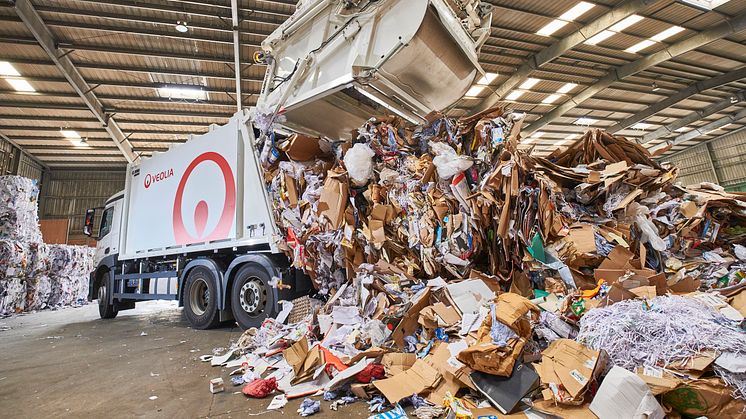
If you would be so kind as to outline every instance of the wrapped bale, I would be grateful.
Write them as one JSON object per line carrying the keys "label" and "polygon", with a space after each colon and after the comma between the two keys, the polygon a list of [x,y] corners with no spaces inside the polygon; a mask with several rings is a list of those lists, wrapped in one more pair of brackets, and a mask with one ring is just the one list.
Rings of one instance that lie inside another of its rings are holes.
{"label": "wrapped bale", "polygon": [[29,262],[27,268],[26,311],[46,309],[51,291],[51,282],[49,275],[51,266],[48,247],[45,243],[33,243],[29,245]]}
{"label": "wrapped bale", "polygon": [[36,243],[42,242],[41,232],[38,223],[38,196],[39,192],[37,181],[19,176],[0,176],[0,238],[4,238]]}

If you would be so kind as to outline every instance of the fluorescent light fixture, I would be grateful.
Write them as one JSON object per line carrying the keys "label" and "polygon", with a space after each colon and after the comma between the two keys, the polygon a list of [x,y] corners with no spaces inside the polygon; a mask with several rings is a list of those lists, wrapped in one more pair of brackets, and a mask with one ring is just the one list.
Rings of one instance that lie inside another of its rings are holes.
{"label": "fluorescent light fixture", "polygon": [[186,22],[178,21],[177,20],[177,24],[175,26],[175,30],[181,33],[185,33],[188,32],[188,27]]}
{"label": "fluorescent light fixture", "polygon": [[620,32],[635,24],[644,19],[642,16],[636,15],[631,15],[619,22],[608,29],[614,32]]}
{"label": "fluorescent light fixture", "polygon": [[581,1],[576,5],[560,16],[558,19],[568,21],[573,21],[592,9],[595,5],[587,2]]}
{"label": "fluorescent light fixture", "polygon": [[5,80],[17,91],[26,92],[35,92],[36,90],[31,85],[28,81],[21,79],[9,79]]}
{"label": "fluorescent light fixture", "polygon": [[636,53],[649,47],[655,44],[655,42],[651,40],[647,39],[646,39],[626,49],[625,51],[631,53]]}
{"label": "fluorescent light fixture", "polygon": [[476,85],[474,85],[469,89],[465,95],[467,97],[478,97],[478,96],[485,88],[484,86]]}
{"label": "fluorescent light fixture", "polygon": [[548,24],[542,28],[536,33],[539,35],[546,36],[550,36],[557,31],[569,23],[569,22],[557,19],[555,19]]}
{"label": "fluorescent light fixture", "polygon": [[526,91],[519,90],[515,90],[506,96],[506,100],[514,101],[519,99],[525,92]]}
{"label": "fluorescent light fixture", "polygon": [[582,117],[577,119],[574,123],[576,125],[588,126],[593,125],[599,121],[596,119],[589,118],[585,117]]}
{"label": "fluorescent light fixture", "polygon": [[60,132],[65,138],[72,139],[81,139],[80,135],[75,130],[71,130],[61,129]]}
{"label": "fluorescent light fixture", "polygon": [[588,39],[584,42],[585,44],[592,45],[596,45],[601,42],[616,34],[616,33],[610,30],[605,30]]}
{"label": "fluorescent light fixture", "polygon": [[676,132],[681,132],[681,133],[690,131],[694,128],[684,126],[686,127],[679,128],[674,131]]}
{"label": "fluorescent light fixture", "polygon": [[631,15],[619,22],[612,26],[608,29],[601,32],[585,41],[585,43],[591,45],[595,45],[622,31],[640,21],[643,20],[643,17],[638,15]]}
{"label": "fluorescent light fixture", "polygon": [[676,26],[672,26],[672,27],[665,30],[650,38],[654,41],[661,42],[666,39],[674,35],[679,33],[685,29],[682,27]]}
{"label": "fluorescent light fixture", "polygon": [[565,137],[566,142],[567,141],[573,140],[579,138],[580,136],[580,134],[571,134]]}
{"label": "fluorescent light fixture", "polygon": [[566,140],[561,140],[555,143],[554,145],[557,147],[561,146],[568,142],[570,140],[564,139]]}
{"label": "fluorescent light fixture", "polygon": [[13,66],[13,65],[8,62],[4,61],[0,61],[0,75],[7,76],[20,76],[20,74]]}
{"label": "fluorescent light fixture", "polygon": [[731,0],[680,0],[686,3],[702,8],[706,10],[711,10],[724,4]]}
{"label": "fluorescent light fixture", "polygon": [[652,124],[644,123],[641,122],[636,124],[631,127],[632,129],[641,130],[646,130],[651,128],[652,126]]}
{"label": "fluorescent light fixture", "polygon": [[498,76],[498,74],[496,73],[485,73],[485,75],[476,83],[479,85],[488,85],[492,83]]}
{"label": "fluorescent light fixture", "polygon": [[553,103],[559,99],[561,95],[557,94],[552,94],[542,100],[542,103],[549,104]]}
{"label": "fluorescent light fixture", "polygon": [[566,83],[566,84],[561,87],[561,88],[557,90],[557,93],[564,94],[568,93],[574,89],[576,86],[577,88],[577,84],[573,83]]}
{"label": "fluorescent light fixture", "polygon": [[556,19],[546,25],[537,32],[538,35],[546,36],[550,36],[555,32],[584,14],[594,7],[595,5],[587,2],[581,1]]}
{"label": "fluorescent light fixture", "polygon": [[165,98],[176,99],[199,100],[206,100],[207,98],[206,92],[199,86],[165,86],[157,89],[160,96]]}
{"label": "fluorescent light fixture", "polygon": [[535,86],[540,80],[535,78],[528,78],[525,82],[520,85],[519,88],[524,90],[528,90]]}

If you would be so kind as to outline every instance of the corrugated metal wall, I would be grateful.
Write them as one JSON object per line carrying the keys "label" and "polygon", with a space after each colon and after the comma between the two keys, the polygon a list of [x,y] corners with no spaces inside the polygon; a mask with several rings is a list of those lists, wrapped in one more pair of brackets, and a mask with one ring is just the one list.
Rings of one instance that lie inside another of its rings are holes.
{"label": "corrugated metal wall", "polygon": [[688,149],[665,160],[672,162],[680,168],[679,181],[685,185],[703,182],[717,183],[729,190],[738,190],[746,187],[746,130],[741,130],[711,142]]}
{"label": "corrugated metal wall", "polygon": [[[73,171],[53,170],[47,174],[41,191],[40,214],[40,219],[53,219],[66,218],[70,220],[69,243],[88,243],[82,232],[86,210],[90,208],[102,207],[108,198],[124,188],[125,176],[125,171]],[[99,216],[102,211],[97,211]]]}
{"label": "corrugated metal wall", "polygon": [[21,154],[20,161],[18,167],[17,174],[31,179],[35,179],[41,181],[42,177],[43,169],[41,165],[40,165],[24,154]]}
{"label": "corrugated metal wall", "polygon": [[10,143],[0,137],[0,175],[10,175],[15,174],[17,155],[19,154],[17,148]]}

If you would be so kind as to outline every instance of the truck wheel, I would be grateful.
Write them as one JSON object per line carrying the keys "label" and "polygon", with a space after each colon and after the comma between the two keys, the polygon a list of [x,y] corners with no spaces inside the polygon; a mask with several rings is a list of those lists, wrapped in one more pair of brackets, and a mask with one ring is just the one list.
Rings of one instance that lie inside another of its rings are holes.
{"label": "truck wheel", "polygon": [[116,317],[118,313],[118,308],[115,303],[110,305],[109,302],[110,288],[109,290],[110,283],[109,278],[110,280],[111,271],[105,275],[99,288],[97,297],[98,299],[98,306],[99,310],[100,318],[105,319],[112,319]]}
{"label": "truck wheel", "polygon": [[188,321],[193,328],[202,330],[216,327],[219,323],[218,307],[216,281],[211,271],[207,268],[198,266],[191,270],[185,282],[184,295],[184,311]]}
{"label": "truck wheel", "polygon": [[278,314],[275,294],[269,284],[270,276],[260,265],[249,263],[240,268],[232,285],[231,304],[233,315],[241,328],[246,329],[253,327],[259,327],[264,320],[269,317],[274,318]]}

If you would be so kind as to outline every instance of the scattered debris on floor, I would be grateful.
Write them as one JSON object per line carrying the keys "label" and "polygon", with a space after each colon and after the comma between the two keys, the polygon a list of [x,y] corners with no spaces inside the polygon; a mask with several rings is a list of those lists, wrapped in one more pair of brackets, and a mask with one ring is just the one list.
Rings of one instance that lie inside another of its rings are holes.
{"label": "scattered debris on floor", "polygon": [[38,221],[38,188],[34,180],[18,176],[0,176],[0,316],[7,316],[19,313],[86,303],[89,289],[89,275],[93,270],[93,257],[95,250],[85,246],[60,245],[43,243]]}
{"label": "scattered debris on floor", "polygon": [[744,318],[746,306],[746,193],[728,193],[715,184],[676,185],[677,168],[657,161],[639,144],[593,129],[570,146],[541,159],[518,145],[522,117],[496,108],[458,121],[433,113],[425,126],[411,127],[397,117],[373,118],[356,132],[354,144],[334,143],[298,135],[276,142],[280,162],[264,162],[277,220],[286,240],[285,250],[295,266],[311,276],[317,292],[294,303],[290,312],[246,331],[230,349],[200,359],[222,367],[249,397],[275,397],[269,408],[282,408],[282,400],[305,398],[298,413],[306,417],[323,407],[341,411],[346,404],[365,399],[374,418],[406,417],[405,408],[420,419],[540,413],[565,417],[603,417],[610,411],[620,417],[706,415],[711,418],[737,416],[746,411],[746,336]]}

